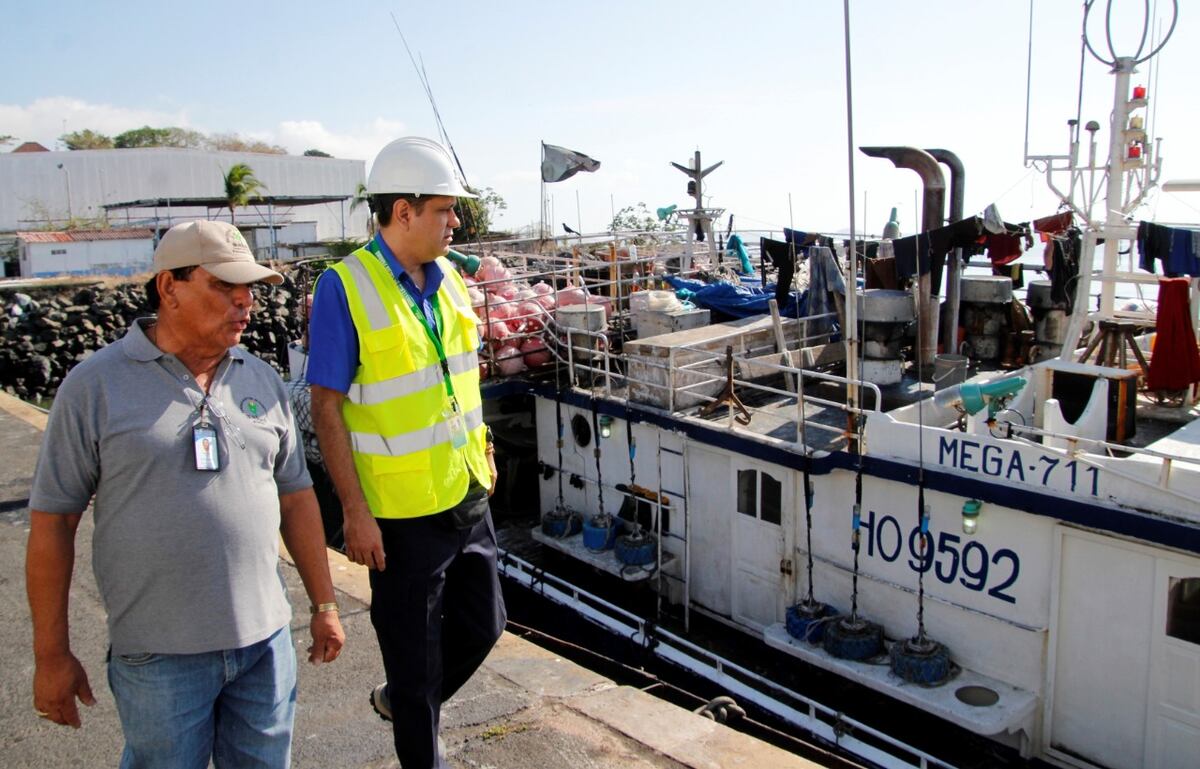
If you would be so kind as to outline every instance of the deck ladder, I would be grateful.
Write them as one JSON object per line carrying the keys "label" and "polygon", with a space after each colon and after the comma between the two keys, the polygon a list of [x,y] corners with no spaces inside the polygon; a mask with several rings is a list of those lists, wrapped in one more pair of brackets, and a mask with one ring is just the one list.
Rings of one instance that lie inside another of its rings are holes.
{"label": "deck ladder", "polygon": [[[688,513],[689,472],[686,436],[681,436],[682,451],[663,446],[662,437],[664,431],[658,430],[657,435],[658,448],[657,459],[658,495],[655,501],[655,527],[657,538],[657,574],[660,582],[657,592],[656,616],[661,619],[663,612],[664,579],[681,582],[685,632],[690,629],[690,519]],[[663,508],[669,506],[663,504],[664,494],[669,499],[680,500],[676,510],[682,518],[682,535],[678,534],[679,522],[673,521],[669,531],[665,535],[681,542],[683,546],[681,577],[668,574],[663,570],[663,533],[662,528]],[[679,491],[663,488],[662,457],[664,453],[680,457],[683,490]]]}

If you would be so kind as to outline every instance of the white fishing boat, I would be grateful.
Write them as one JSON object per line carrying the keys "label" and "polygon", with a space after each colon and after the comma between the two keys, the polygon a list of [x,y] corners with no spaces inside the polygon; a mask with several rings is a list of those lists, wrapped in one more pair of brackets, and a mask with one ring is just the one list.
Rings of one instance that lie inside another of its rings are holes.
{"label": "white fishing boat", "polygon": [[[736,698],[879,766],[951,766],[952,761],[912,744],[883,720],[866,723],[711,651],[689,634],[695,613],[792,657],[1006,747],[1018,756],[1073,767],[1184,769],[1200,765],[1200,427],[1194,386],[1170,394],[1146,389],[1148,374],[1167,363],[1163,315],[1119,308],[1114,287],[1160,279],[1133,267],[1139,206],[1157,181],[1161,162],[1139,119],[1151,97],[1130,79],[1147,54],[1110,58],[1115,94],[1107,153],[1096,153],[1094,128],[1074,124],[1067,153],[1038,159],[1081,234],[1078,278],[1033,283],[1022,297],[1006,277],[949,274],[949,353],[938,356],[929,282],[914,278],[911,291],[868,290],[819,314],[768,314],[718,323],[661,288],[673,276],[722,271],[709,217],[707,247],[691,241],[692,225],[712,215],[697,198],[684,243],[662,236],[627,249],[634,236],[559,242],[555,255],[521,253],[517,243],[485,246],[505,272],[483,277],[476,286],[488,347],[485,416],[503,444],[530,446],[538,480],[539,525],[502,536],[502,545],[532,539],[538,546],[512,547],[501,565],[506,577],[718,684]],[[615,594],[645,583],[657,594],[659,613],[644,617],[531,562],[537,550],[561,553],[608,575]],[[830,254],[809,250],[808,263],[835,259],[855,287],[862,261],[838,243]],[[1194,356],[1199,282],[1186,277],[1184,324]],[[1014,305],[1028,307],[1035,326],[1023,336],[1006,323]],[[947,216],[926,197],[926,228],[942,226]],[[1106,195],[1089,197],[1087,180],[1104,178]],[[836,317],[846,339],[830,334],[828,321]],[[961,326],[970,352],[958,356]],[[699,152],[687,171],[702,174]]]}

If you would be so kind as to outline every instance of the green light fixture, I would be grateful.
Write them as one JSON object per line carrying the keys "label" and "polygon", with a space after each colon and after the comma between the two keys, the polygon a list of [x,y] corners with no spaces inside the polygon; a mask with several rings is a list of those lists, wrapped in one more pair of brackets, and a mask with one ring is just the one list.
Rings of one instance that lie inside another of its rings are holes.
{"label": "green light fixture", "polygon": [[962,510],[962,530],[964,534],[972,535],[976,533],[978,525],[978,520],[982,505],[981,501],[974,499],[969,499],[964,502]]}

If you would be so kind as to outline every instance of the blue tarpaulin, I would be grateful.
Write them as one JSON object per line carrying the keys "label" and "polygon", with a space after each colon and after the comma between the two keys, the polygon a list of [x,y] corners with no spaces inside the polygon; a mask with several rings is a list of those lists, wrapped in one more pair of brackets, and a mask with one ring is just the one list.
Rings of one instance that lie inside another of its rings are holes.
{"label": "blue tarpaulin", "polygon": [[[663,278],[674,288],[679,299],[690,301],[700,307],[716,311],[735,318],[742,318],[769,313],[768,301],[775,296],[775,285],[770,283],[763,287],[745,285],[737,286],[722,282],[706,284],[698,280],[692,280],[668,275]],[[791,292],[786,306],[779,309],[782,317],[794,317],[805,314],[806,296]]]}

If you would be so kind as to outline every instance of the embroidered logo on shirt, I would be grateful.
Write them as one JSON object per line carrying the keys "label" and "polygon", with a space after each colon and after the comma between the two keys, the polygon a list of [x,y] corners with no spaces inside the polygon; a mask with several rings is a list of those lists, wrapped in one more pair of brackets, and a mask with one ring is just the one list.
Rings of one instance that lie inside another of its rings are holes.
{"label": "embroidered logo on shirt", "polygon": [[259,401],[252,397],[247,397],[241,401],[240,407],[243,413],[251,419],[257,422],[264,421],[266,414],[266,409]]}

